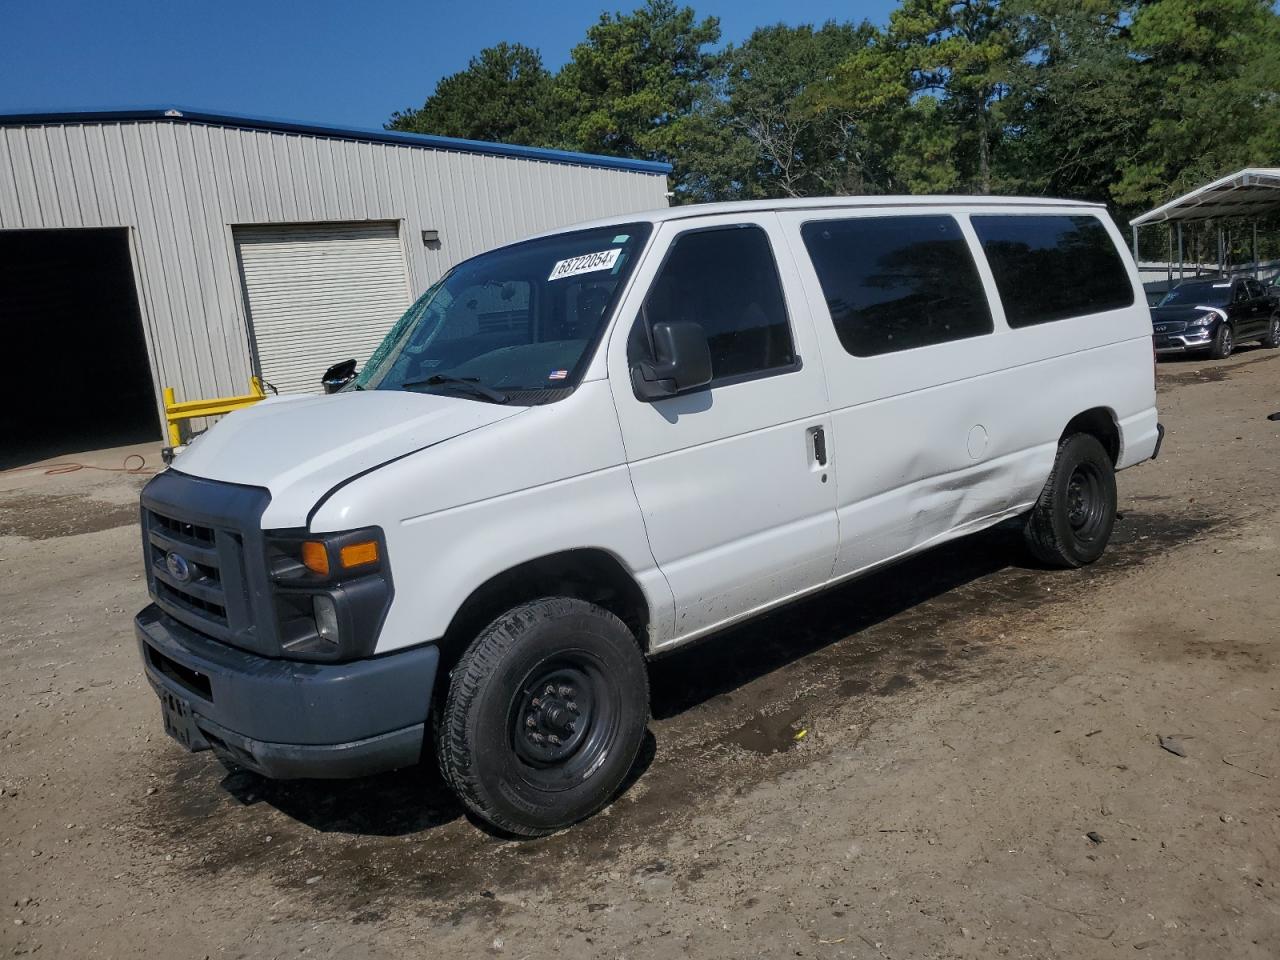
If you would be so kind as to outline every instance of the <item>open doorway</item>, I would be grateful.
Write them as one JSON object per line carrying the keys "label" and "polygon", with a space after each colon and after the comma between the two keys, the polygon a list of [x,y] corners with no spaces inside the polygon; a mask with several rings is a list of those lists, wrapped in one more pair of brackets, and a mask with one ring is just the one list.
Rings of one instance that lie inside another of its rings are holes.
{"label": "open doorway", "polygon": [[126,229],[0,230],[0,336],[5,347],[8,415],[0,444],[0,468],[77,451],[158,440],[161,432],[131,262]]}

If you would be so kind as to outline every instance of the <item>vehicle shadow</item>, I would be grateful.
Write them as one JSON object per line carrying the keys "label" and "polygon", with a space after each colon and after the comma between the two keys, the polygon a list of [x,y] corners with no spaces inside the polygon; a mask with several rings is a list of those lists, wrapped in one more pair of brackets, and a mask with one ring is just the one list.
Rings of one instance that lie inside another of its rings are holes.
{"label": "vehicle shadow", "polygon": [[[880,623],[1011,566],[1031,566],[1032,562],[1022,547],[1020,529],[1014,521],[948,543],[840,586],[795,602],[655,660],[651,664],[651,700],[654,719],[667,719],[844,640],[854,641],[857,635]],[[876,648],[850,649],[849,663],[868,665],[883,652]]]}

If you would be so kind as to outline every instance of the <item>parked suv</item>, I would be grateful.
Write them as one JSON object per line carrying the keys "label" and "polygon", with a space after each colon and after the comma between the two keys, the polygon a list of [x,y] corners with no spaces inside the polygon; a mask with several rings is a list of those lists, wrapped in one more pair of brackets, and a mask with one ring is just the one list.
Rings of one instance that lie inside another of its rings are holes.
{"label": "parked suv", "polygon": [[1048,565],[1078,567],[1103,553],[1116,513],[1115,472],[1154,457],[1159,445],[1148,307],[1123,241],[1102,207],[1065,201],[878,197],[681,207],[579,226],[494,250],[457,265],[410,308],[354,380],[332,396],[276,397],[227,417],[190,446],[141,494],[145,568],[153,602],[136,617],[141,656],[173,737],[270,777],[351,777],[412,764],[430,750],[465,807],[503,832],[542,835],[594,813],[617,792],[637,756],[649,715],[646,658],[944,542],[1019,516],[1032,552]]}
{"label": "parked suv", "polygon": [[1178,353],[1206,350],[1211,358],[1221,359],[1229,356],[1240,341],[1256,340],[1268,348],[1280,347],[1280,300],[1258,281],[1251,278],[1199,278],[1178,283],[1151,312],[1156,353]]}

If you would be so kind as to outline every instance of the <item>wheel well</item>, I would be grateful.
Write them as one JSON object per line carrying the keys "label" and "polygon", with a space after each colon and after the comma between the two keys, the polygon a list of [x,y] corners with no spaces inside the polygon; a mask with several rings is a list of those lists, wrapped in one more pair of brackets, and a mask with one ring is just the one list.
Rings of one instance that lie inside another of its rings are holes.
{"label": "wheel well", "polygon": [[1111,459],[1113,464],[1117,463],[1120,455],[1120,433],[1113,416],[1109,409],[1098,407],[1083,412],[1073,417],[1061,434],[1060,441],[1076,433],[1085,433],[1093,436],[1101,442]]}
{"label": "wheel well", "polygon": [[473,591],[454,616],[440,643],[442,656],[438,677],[445,677],[463,651],[483,628],[507,610],[526,601],[549,596],[568,596],[592,602],[617,615],[635,636],[642,649],[646,649],[650,615],[647,602],[640,587],[615,556],[601,549],[580,549],[550,555],[522,563],[492,578]]}

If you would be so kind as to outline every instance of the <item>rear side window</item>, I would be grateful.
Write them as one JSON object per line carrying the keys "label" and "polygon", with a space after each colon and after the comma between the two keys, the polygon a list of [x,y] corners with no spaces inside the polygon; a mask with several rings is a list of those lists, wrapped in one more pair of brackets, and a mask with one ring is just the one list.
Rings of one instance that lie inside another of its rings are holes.
{"label": "rear side window", "polygon": [[691,231],[676,238],[646,298],[643,309],[646,334],[653,325],[666,322],[696,322],[706,333],[712,360],[713,383],[794,366],[794,348],[775,260],[765,231],[755,225]]}
{"label": "rear side window", "polygon": [[837,334],[845,350],[854,356],[867,357],[992,333],[993,327],[989,307],[970,249],[955,219],[948,216],[903,216],[814,221],[802,226],[802,237],[818,277]]}
{"label": "rear side window", "polygon": [[1010,327],[1022,327],[1130,306],[1134,303],[1133,289],[1126,267],[1103,223],[1094,216],[1042,215],[983,215],[970,218],[990,265]]}

